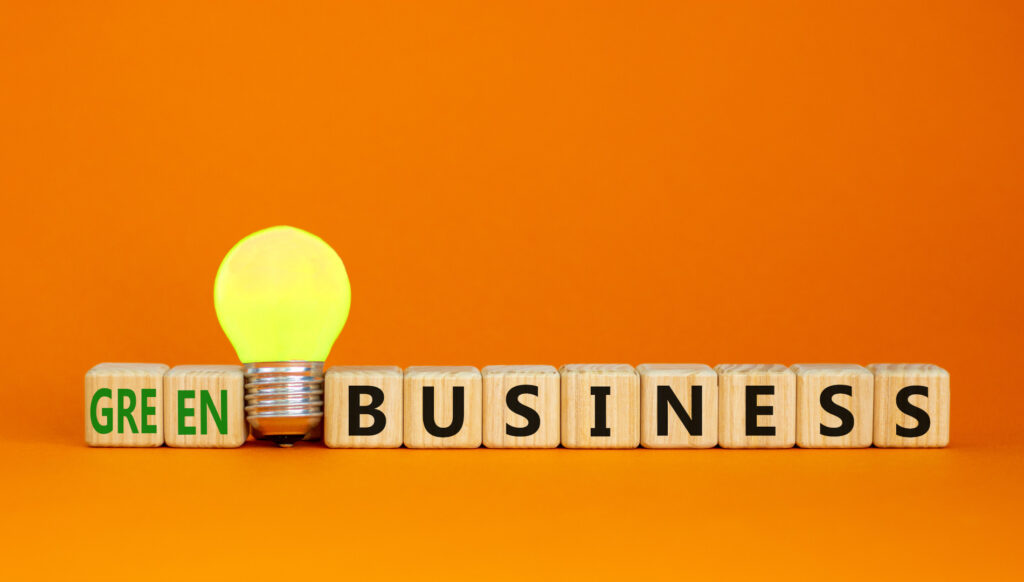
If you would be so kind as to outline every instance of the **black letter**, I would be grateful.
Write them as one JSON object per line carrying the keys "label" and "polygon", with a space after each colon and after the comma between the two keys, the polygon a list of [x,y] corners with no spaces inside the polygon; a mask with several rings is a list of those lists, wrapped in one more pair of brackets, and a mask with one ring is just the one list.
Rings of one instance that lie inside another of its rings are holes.
{"label": "black letter", "polygon": [[702,436],[702,385],[695,385],[691,386],[691,408],[693,412],[692,416],[686,413],[671,387],[666,385],[658,385],[657,390],[657,436],[668,436],[668,406],[670,405],[676,415],[682,422],[688,433],[693,436]]}
{"label": "black letter", "polygon": [[757,397],[760,395],[770,395],[774,394],[774,385],[748,385],[746,388],[746,436],[774,436],[776,431],[774,426],[758,426],[756,418],[760,415],[769,415],[773,414],[773,406],[757,406]]}
{"label": "black letter", "polygon": [[908,429],[897,424],[896,430],[897,436],[910,438],[919,437],[927,433],[930,427],[930,418],[926,411],[911,404],[908,398],[913,395],[921,395],[927,398],[929,390],[927,386],[913,385],[902,388],[897,394],[896,403],[900,411],[918,421],[917,427]]}
{"label": "black letter", "polygon": [[431,435],[440,438],[455,436],[461,429],[464,421],[464,386],[453,386],[453,415],[451,423],[448,427],[438,427],[434,420],[434,386],[424,386],[423,419],[426,430]]}
{"label": "black letter", "polygon": [[506,395],[506,404],[510,411],[524,417],[527,421],[526,426],[522,427],[514,427],[510,424],[506,424],[506,434],[510,436],[519,437],[524,437],[532,435],[538,431],[540,426],[540,416],[535,410],[518,401],[519,396],[523,394],[529,394],[535,396],[539,395],[539,388],[534,385],[519,385],[510,389]]}
{"label": "black letter", "polygon": [[[380,388],[372,386],[349,386],[349,436],[371,436],[381,433],[386,425],[386,416],[378,409],[384,401],[384,393]],[[363,428],[360,422],[362,415],[370,415],[373,421],[369,427]],[[360,405],[360,398],[364,395],[370,396],[370,403],[366,405]]]}
{"label": "black letter", "polygon": [[610,386],[592,386],[590,389],[591,395],[595,397],[595,424],[590,433],[591,436],[607,437],[611,435],[610,429],[607,425],[607,412],[606,399],[610,394]]}
{"label": "black letter", "polygon": [[822,436],[833,437],[843,436],[851,432],[854,427],[854,415],[847,409],[832,401],[835,395],[842,394],[852,397],[852,387],[848,385],[833,385],[824,389],[820,396],[820,404],[824,411],[837,417],[840,419],[840,426],[835,428],[829,427],[824,424],[820,424],[820,433]]}

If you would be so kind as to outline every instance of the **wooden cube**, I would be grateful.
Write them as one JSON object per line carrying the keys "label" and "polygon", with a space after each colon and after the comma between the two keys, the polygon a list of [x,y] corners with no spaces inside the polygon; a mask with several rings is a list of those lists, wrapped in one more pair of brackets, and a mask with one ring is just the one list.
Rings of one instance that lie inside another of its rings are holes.
{"label": "wooden cube", "polygon": [[478,448],[482,441],[482,401],[481,374],[475,367],[463,366],[413,366],[406,369],[404,377],[404,444],[410,448]]}
{"label": "wooden cube", "polygon": [[323,439],[326,446],[333,448],[399,448],[403,441],[403,372],[398,366],[333,366],[327,372],[325,378],[325,398]]}
{"label": "wooden cube", "polygon": [[560,375],[555,367],[543,365],[492,365],[482,369],[483,395],[483,445],[490,448],[556,448],[560,442]]}
{"label": "wooden cube", "polygon": [[796,429],[796,397],[795,374],[785,366],[777,364],[722,364],[715,367],[719,377],[719,445],[725,448],[786,448],[794,446]]}
{"label": "wooden cube", "polygon": [[797,445],[804,448],[861,448],[870,446],[872,441],[874,378],[870,371],[861,366],[852,364],[796,364],[791,367],[796,376],[797,398]]}
{"label": "wooden cube", "polygon": [[648,448],[710,448],[718,444],[718,376],[712,368],[703,364],[643,364],[637,367],[640,379],[641,407],[641,446]]}
{"label": "wooden cube", "polygon": [[950,403],[950,381],[948,371],[932,364],[872,364],[867,367],[874,375],[874,419],[873,442],[876,447],[943,447],[949,444]]}
{"label": "wooden cube", "polygon": [[85,441],[90,446],[121,447],[158,447],[164,443],[163,385],[164,375],[169,367],[162,364],[115,363],[102,363],[89,370],[85,376]]}
{"label": "wooden cube", "polygon": [[570,364],[560,367],[562,387],[561,394],[561,435],[563,447],[571,448],[636,448],[640,441],[640,401],[639,376],[631,366],[624,364]]}
{"label": "wooden cube", "polygon": [[245,417],[244,378],[241,366],[233,365],[181,365],[173,368],[164,375],[164,430],[166,444],[171,447],[186,448],[233,448],[241,446],[248,437],[249,427]]}

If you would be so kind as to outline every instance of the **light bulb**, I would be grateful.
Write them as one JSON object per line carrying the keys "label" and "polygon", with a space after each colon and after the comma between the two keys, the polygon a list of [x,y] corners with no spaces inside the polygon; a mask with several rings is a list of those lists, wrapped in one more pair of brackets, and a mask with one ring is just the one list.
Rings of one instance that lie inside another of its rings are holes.
{"label": "light bulb", "polygon": [[346,321],[350,305],[350,283],[342,260],[326,242],[311,233],[289,226],[275,226],[250,234],[237,243],[225,256],[218,270],[214,285],[214,299],[218,320],[244,367],[247,419],[257,438],[264,438],[283,446],[290,446],[318,427],[323,415],[323,363]]}

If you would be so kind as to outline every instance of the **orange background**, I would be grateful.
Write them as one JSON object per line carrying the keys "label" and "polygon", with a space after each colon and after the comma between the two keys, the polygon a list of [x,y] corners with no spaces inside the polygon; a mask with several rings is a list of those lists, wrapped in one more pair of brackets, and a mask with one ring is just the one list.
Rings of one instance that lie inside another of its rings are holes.
{"label": "orange background", "polygon": [[[468,578],[491,579],[762,576],[766,578],[959,577],[1007,569],[1020,544],[1024,390],[1012,372],[1021,365],[1024,150],[1024,9],[1015,2],[618,2],[394,2],[341,8],[330,2],[60,3],[24,1],[0,4],[0,190],[4,200],[3,373],[0,430],[0,578],[145,577],[152,579]],[[945,366],[952,374],[952,445],[945,450],[775,451],[341,451],[310,445],[282,451],[258,445],[228,451],[88,449],[82,439],[82,374],[97,362],[231,363],[237,361],[214,316],[211,284],[220,259],[235,241],[255,229],[281,223],[307,228],[333,244],[347,264],[353,286],[353,312],[328,364],[454,364],[628,362],[926,361]]]}

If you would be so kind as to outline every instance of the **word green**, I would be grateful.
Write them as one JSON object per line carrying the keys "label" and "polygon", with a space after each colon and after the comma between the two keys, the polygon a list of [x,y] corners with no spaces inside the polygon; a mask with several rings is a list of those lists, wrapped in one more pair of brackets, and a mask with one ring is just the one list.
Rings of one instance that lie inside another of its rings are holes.
{"label": "word green", "polygon": [[[114,411],[110,406],[104,407],[99,407],[99,402],[101,398],[113,399],[113,391],[109,388],[101,388],[94,393],[90,403],[90,417],[93,428],[98,434],[108,434],[114,430]],[[117,389],[116,408],[116,425],[118,434],[124,434],[126,423],[131,434],[139,434],[140,431],[133,416],[137,402],[135,391],[131,389]],[[150,417],[156,415],[156,407],[149,402],[156,398],[156,388],[141,389],[141,434],[156,434],[157,426],[149,421]],[[99,417],[103,418],[103,423]]]}

